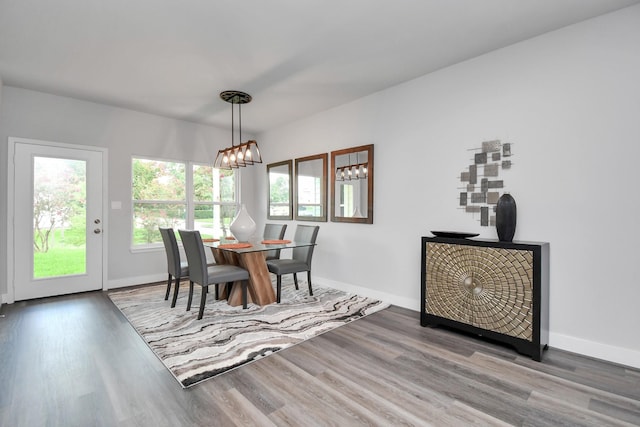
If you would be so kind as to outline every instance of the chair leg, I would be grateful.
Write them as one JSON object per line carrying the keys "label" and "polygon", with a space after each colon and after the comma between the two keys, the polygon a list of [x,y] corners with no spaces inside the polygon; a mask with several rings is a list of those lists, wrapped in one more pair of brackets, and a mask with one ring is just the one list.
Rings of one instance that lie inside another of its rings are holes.
{"label": "chair leg", "polygon": [[190,311],[191,307],[193,294],[194,282],[192,281],[190,281],[189,288],[189,292],[187,306],[186,311]]}
{"label": "chair leg", "polygon": [[308,284],[309,294],[311,296],[313,296],[312,284],[311,279],[311,273],[309,270],[307,273]]}
{"label": "chair leg", "polygon": [[166,288],[165,300],[169,300],[168,299],[170,292],[172,282],[172,278],[171,274],[168,274],[167,289]]}
{"label": "chair leg", "polygon": [[219,298],[219,286],[217,283],[215,286],[215,300],[217,301]]}
{"label": "chair leg", "polygon": [[175,284],[173,296],[171,306],[171,308],[174,308],[176,304],[177,300],[178,293],[179,289],[180,278],[179,277],[175,277]]}
{"label": "chair leg", "polygon": [[293,273],[295,288],[297,290],[299,290],[298,282],[297,278],[297,274],[295,273]]}
{"label": "chair leg", "polygon": [[208,292],[207,293],[208,287],[209,286],[203,286],[202,288],[200,305],[199,309],[198,320],[202,319],[207,296]]}
{"label": "chair leg", "polygon": [[281,301],[281,286],[282,282],[281,275],[277,275],[277,293],[276,291],[277,301],[275,302],[280,303]]}
{"label": "chair leg", "polygon": [[230,296],[233,284],[233,282],[227,282],[226,285],[226,299],[228,300]]}
{"label": "chair leg", "polygon": [[243,281],[241,282],[242,288],[242,299],[243,309],[246,309],[247,307],[247,287],[248,283],[247,281]]}

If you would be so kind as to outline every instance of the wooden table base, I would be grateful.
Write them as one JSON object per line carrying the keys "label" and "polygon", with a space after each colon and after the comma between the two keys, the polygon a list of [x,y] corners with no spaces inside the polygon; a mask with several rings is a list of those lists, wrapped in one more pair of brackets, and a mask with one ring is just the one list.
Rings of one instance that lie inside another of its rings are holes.
{"label": "wooden table base", "polygon": [[[276,296],[272,284],[265,260],[265,256],[266,252],[248,252],[239,254],[211,247],[214,258],[218,264],[227,264],[236,265],[246,269],[249,273],[248,293],[247,297],[248,301],[260,305],[267,305],[276,302]],[[242,305],[242,290],[240,282],[235,282],[227,299],[229,304],[233,306],[238,306]]]}

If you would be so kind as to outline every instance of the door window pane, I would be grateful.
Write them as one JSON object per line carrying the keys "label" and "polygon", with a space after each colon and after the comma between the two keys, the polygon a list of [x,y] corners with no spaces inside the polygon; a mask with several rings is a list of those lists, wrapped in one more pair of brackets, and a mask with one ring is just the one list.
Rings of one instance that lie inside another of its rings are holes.
{"label": "door window pane", "polygon": [[86,162],[81,160],[41,157],[34,157],[33,217],[33,278],[42,278],[86,273]]}

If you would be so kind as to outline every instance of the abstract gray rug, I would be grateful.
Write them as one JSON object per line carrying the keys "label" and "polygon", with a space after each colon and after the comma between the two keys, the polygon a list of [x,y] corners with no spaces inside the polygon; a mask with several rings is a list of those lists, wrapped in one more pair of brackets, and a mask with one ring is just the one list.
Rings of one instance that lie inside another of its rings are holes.
{"label": "abstract gray rug", "polygon": [[166,285],[152,285],[108,293],[110,298],[152,350],[184,388],[188,387],[281,350],[385,308],[390,304],[328,288],[314,287],[314,295],[309,297],[306,283],[301,283],[300,290],[296,291],[293,285],[283,283],[281,303],[261,307],[250,303],[246,310],[228,305],[225,300],[215,301],[212,287],[205,309],[203,320],[197,320],[198,305],[200,298],[200,287],[196,285],[194,292],[194,303],[190,312],[185,312],[189,284],[182,283],[176,308],[170,308],[170,301],[164,301]]}

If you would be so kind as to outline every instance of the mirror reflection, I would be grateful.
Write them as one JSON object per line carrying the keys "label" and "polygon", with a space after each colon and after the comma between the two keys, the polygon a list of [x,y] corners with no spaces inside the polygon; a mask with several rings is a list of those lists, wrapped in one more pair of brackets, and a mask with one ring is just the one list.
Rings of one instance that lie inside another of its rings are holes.
{"label": "mirror reflection", "polygon": [[332,202],[331,221],[338,222],[373,223],[373,144],[345,149],[332,152]]}
{"label": "mirror reflection", "polygon": [[268,183],[268,187],[269,196],[268,200],[267,219],[292,219],[292,177],[292,160],[289,160],[267,165]]}
{"label": "mirror reflection", "polygon": [[328,155],[325,153],[322,154],[295,159],[296,190],[295,220],[314,221],[327,221],[327,198],[326,194],[327,176],[327,167]]}

